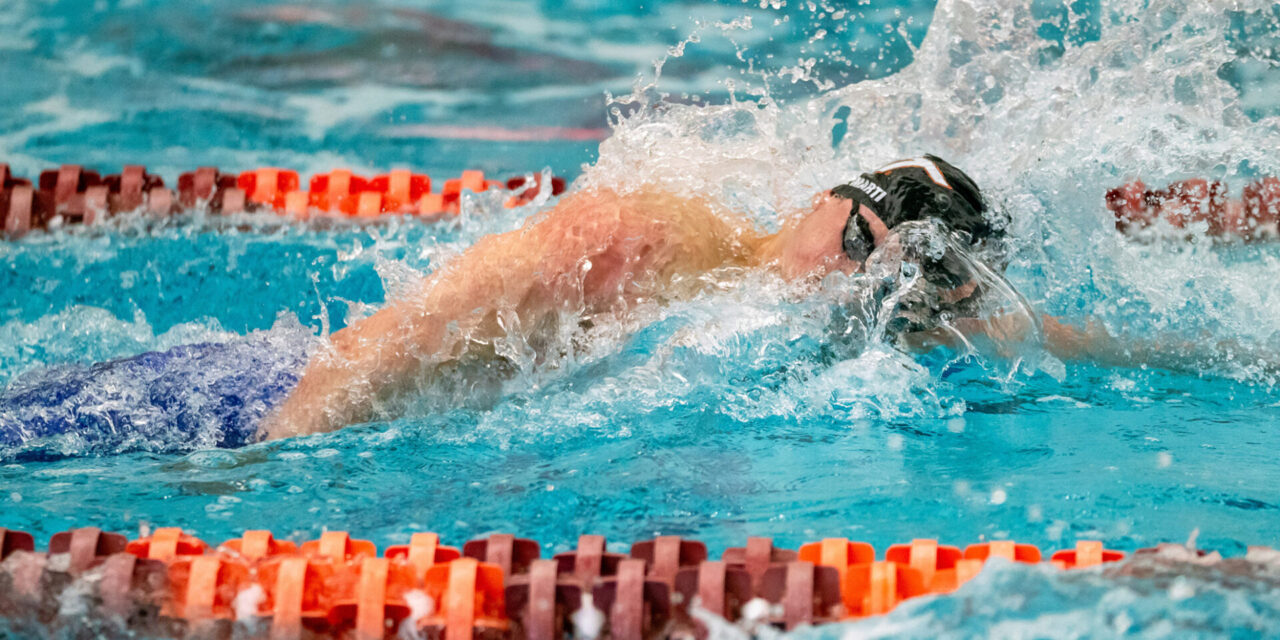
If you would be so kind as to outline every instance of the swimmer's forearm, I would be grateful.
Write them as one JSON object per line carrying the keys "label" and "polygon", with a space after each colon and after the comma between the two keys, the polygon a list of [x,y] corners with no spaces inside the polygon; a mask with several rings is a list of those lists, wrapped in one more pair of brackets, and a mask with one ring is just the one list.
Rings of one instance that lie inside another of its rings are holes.
{"label": "swimmer's forearm", "polygon": [[469,340],[488,341],[503,332],[495,313],[498,308],[518,305],[531,318],[547,305],[546,297],[533,292],[536,264],[520,258],[526,253],[519,234],[508,234],[483,242],[430,277],[420,293],[391,303],[371,316],[333,334],[329,347],[311,358],[297,386],[279,409],[265,420],[260,432],[269,439],[323,432],[374,419],[382,402],[410,389],[438,365],[460,355]]}
{"label": "swimmer's forearm", "polygon": [[[1051,316],[1043,315],[1041,319],[1041,329],[1044,340],[1044,348],[1055,357],[1069,361],[1096,361],[1104,364],[1124,366],[1132,364],[1133,354],[1120,347],[1117,342],[1098,325],[1091,322],[1083,329],[1062,322]],[[1033,328],[1029,323],[1021,322],[1022,317],[1014,315],[1001,318],[980,320],[975,318],[965,318],[954,320],[950,325],[904,335],[905,345],[915,351],[926,351],[941,346],[956,349],[964,348],[967,340],[980,334],[999,340],[1020,340]]]}
{"label": "swimmer's forearm", "polygon": [[1041,318],[1046,349],[1058,359],[1070,361],[1088,361],[1108,366],[1129,367],[1145,365],[1163,366],[1157,363],[1160,354],[1147,343],[1140,341],[1122,342],[1109,334],[1099,321],[1089,320],[1083,329],[1066,323],[1046,314]]}
{"label": "swimmer's forearm", "polygon": [[548,314],[567,305],[582,310],[613,308],[639,280],[645,280],[667,268],[677,253],[663,248],[683,242],[670,224],[655,224],[646,212],[687,205],[684,201],[658,198],[642,207],[607,191],[566,197],[553,211],[518,230],[483,238],[428,279],[421,294],[399,301],[333,335],[331,349],[312,358],[294,392],[260,429],[268,439],[326,431],[375,418],[383,401],[418,384],[439,365],[464,354],[471,343],[495,344],[498,339],[534,331]]}
{"label": "swimmer's forearm", "polygon": [[262,431],[265,438],[270,439],[330,431],[349,424],[367,421],[373,418],[378,401],[402,388],[412,375],[442,349],[445,314],[431,312],[424,308],[412,308],[408,301],[400,301],[333,335],[329,347],[309,361],[297,386],[277,411],[265,421]]}
{"label": "swimmer's forearm", "polygon": [[[1084,329],[1065,324],[1052,317],[1044,316],[1046,346],[1052,354],[1064,360],[1089,361],[1112,367],[1152,367],[1174,371],[1198,372],[1224,360],[1238,359],[1243,356],[1256,355],[1256,350],[1234,340],[1212,341],[1207,338],[1202,342],[1167,336],[1156,339],[1121,339],[1110,334],[1097,321],[1089,321]],[[1263,366],[1278,366],[1275,361],[1254,357],[1256,363]]]}

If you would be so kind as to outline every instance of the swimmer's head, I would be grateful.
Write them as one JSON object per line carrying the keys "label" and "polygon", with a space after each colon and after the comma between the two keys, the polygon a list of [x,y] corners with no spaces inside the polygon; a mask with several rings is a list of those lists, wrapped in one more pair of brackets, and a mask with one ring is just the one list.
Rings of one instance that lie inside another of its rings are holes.
{"label": "swimmer's head", "polygon": [[868,280],[880,297],[893,304],[878,304],[879,326],[896,333],[928,330],[958,317],[984,317],[999,309],[1017,308],[1021,298],[999,274],[1006,262],[1001,254],[1008,219],[989,214],[977,185],[962,171],[933,155],[893,162],[830,191],[831,198],[847,202],[849,214],[840,234],[842,258],[870,276]]}
{"label": "swimmer's head", "polygon": [[986,216],[986,207],[978,187],[965,173],[935,155],[926,156],[893,162],[872,173],[865,173],[852,181],[831,190],[831,195],[851,202],[850,214],[844,227],[841,242],[843,253],[852,261],[863,264],[887,234],[904,222],[928,220],[940,223],[951,233],[973,247],[986,246],[1004,236],[1004,225]]}

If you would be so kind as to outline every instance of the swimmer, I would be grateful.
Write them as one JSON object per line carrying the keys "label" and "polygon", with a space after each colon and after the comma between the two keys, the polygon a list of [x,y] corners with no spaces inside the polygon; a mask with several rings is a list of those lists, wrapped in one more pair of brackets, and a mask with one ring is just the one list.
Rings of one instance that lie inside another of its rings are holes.
{"label": "swimmer", "polygon": [[[588,316],[633,304],[643,299],[675,299],[693,294],[700,275],[727,266],[773,270],[784,279],[817,283],[833,272],[857,273],[890,236],[905,225],[930,222],[968,249],[984,249],[1005,239],[1005,221],[988,211],[978,187],[965,173],[934,155],[893,162],[815,196],[810,210],[787,219],[777,233],[766,234],[745,218],[704,199],[679,197],[656,191],[625,195],[602,190],[567,195],[555,208],[514,231],[485,238],[430,276],[417,293],[390,303],[376,313],[332,335],[330,347],[310,360],[293,392],[263,424],[262,436],[269,439],[323,432],[374,419],[378,404],[411,388],[435,367],[460,356],[470,343],[492,343],[514,329],[528,336],[563,308],[583,309]],[[1050,353],[1065,358],[1125,359],[1105,333],[1093,325],[1083,331],[1046,317],[1040,323]],[[956,278],[943,259],[926,266],[926,278],[943,282],[936,295],[966,298],[970,277]],[[913,343],[920,348],[950,342],[944,333],[920,328]],[[1011,334],[1027,330],[1026,326],[995,327]]]}
{"label": "swimmer", "polygon": [[927,156],[894,162],[813,197],[812,208],[786,219],[777,233],[765,233],[746,218],[702,197],[682,197],[656,190],[624,195],[602,189],[566,195],[553,209],[536,216],[518,230],[485,237],[426,278],[419,288],[336,333],[302,365],[303,355],[269,356],[260,336],[222,345],[195,345],[81,368],[57,369],[14,383],[0,395],[0,447],[19,447],[48,438],[70,439],[64,450],[145,448],[158,441],[165,448],[232,447],[263,440],[325,432],[378,418],[379,409],[432,377],[444,366],[496,345],[513,333],[532,341],[564,312],[579,313],[586,324],[594,314],[619,313],[644,300],[669,301],[696,295],[704,274],[727,267],[768,270],[786,280],[817,287],[829,274],[869,271],[901,276],[903,263],[919,274],[900,342],[916,349],[967,341],[966,333],[1041,334],[1045,349],[1057,357],[1129,365],[1152,359],[1130,346],[1122,348],[1095,324],[1081,330],[1051,318],[1017,314],[976,322],[967,317],[984,290],[1004,288],[1009,297],[1021,299],[999,276],[1000,267],[972,259],[1004,241],[1006,220],[989,211],[975,182],[943,159]]}

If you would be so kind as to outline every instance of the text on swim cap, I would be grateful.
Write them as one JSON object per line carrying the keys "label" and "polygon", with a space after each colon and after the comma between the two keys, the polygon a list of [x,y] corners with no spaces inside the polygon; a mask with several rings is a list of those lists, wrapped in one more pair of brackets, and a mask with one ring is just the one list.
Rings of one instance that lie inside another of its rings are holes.
{"label": "text on swim cap", "polygon": [[869,196],[874,202],[879,203],[887,194],[884,190],[872,182],[861,176],[859,176],[849,183],[849,185],[861,191]]}

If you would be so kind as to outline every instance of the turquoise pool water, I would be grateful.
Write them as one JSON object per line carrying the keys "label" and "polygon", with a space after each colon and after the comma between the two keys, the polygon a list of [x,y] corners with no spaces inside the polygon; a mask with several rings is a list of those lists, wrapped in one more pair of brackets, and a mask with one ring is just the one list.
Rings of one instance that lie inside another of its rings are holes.
{"label": "turquoise pool water", "polygon": [[[721,196],[767,225],[843,174],[925,148],[955,159],[1014,215],[1018,246],[1009,277],[1039,309],[1080,322],[1095,317],[1116,334],[1162,344],[1176,370],[1054,362],[1028,352],[1021,368],[997,358],[901,354],[882,344],[831,347],[831,292],[800,300],[768,277],[727,278],[715,291],[670,307],[641,308],[615,331],[597,331],[577,353],[552,365],[515,361],[513,376],[474,388],[449,383],[427,390],[405,418],[229,451],[95,453],[39,462],[0,452],[0,525],[46,537],[78,524],[129,533],[151,525],[178,526],[214,542],[260,527],[300,541],[340,528],[387,546],[429,529],[454,544],[494,531],[515,531],[562,551],[587,531],[621,544],[666,533],[701,538],[715,551],[763,534],[786,546],[841,535],[884,546],[924,536],[959,545],[1006,537],[1054,550],[1091,538],[1123,550],[1186,540],[1236,556],[1252,544],[1280,545],[1276,331],[1280,329],[1280,256],[1275,245],[1215,246],[1193,230],[1192,238],[1137,242],[1115,234],[1100,191],[1133,175],[1157,181],[1208,173],[1234,184],[1280,169],[1274,8],[1226,10],[1175,2],[1008,6],[976,1],[860,6],[840,17],[821,3],[525,3],[324,5],[177,4],[144,2],[19,4],[0,22],[4,76],[23,79],[0,98],[0,154],[21,174],[69,160],[109,171],[140,162],[168,178],[200,164],[240,169],[271,163],[311,171],[409,166],[441,175],[476,167],[497,175],[549,168],[584,185],[649,182]],[[496,199],[474,198],[458,222],[312,226],[248,217],[227,223],[192,214],[162,223],[129,217],[99,230],[63,230],[0,243],[0,385],[46,371],[195,342],[242,340],[249,333],[292,345],[372,311],[397,289],[491,232],[513,228],[537,209],[504,210]],[[920,600],[878,620],[820,630],[818,634],[1035,637],[1280,635],[1276,567],[1254,566],[1247,577],[1182,564],[1156,577],[1067,575],[1000,566],[952,598]]]}

